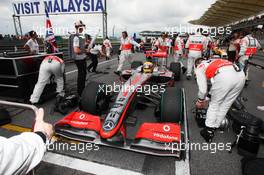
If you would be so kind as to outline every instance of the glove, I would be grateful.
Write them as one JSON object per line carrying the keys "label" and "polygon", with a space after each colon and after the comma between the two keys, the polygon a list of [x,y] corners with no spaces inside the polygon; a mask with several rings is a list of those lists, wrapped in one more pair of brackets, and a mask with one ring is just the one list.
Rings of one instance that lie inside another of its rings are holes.
{"label": "glove", "polygon": [[206,108],[207,104],[207,101],[205,100],[197,100],[196,105],[197,110],[198,109],[202,109]]}

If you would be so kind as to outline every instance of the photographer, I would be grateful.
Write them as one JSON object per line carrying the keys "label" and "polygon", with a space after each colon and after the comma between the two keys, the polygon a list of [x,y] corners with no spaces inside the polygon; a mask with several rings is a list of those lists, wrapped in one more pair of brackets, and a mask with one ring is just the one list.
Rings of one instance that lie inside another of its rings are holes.
{"label": "photographer", "polygon": [[83,31],[84,33],[85,25],[82,21],[78,21],[73,25],[75,25],[76,33],[74,38],[73,39],[73,58],[77,67],[78,71],[77,86],[77,90],[80,97],[82,93],[82,92],[85,87],[86,75],[87,74],[86,69],[87,65],[86,60],[85,45],[85,41],[84,36],[82,36]]}

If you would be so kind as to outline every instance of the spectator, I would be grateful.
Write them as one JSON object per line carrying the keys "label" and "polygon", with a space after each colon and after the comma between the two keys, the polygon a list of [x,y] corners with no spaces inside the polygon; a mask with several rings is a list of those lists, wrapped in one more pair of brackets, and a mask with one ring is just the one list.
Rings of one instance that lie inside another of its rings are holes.
{"label": "spectator", "polygon": [[39,45],[37,41],[37,33],[34,31],[30,31],[29,34],[30,38],[26,43],[24,46],[24,47],[30,54],[34,55],[39,53]]}
{"label": "spectator", "polygon": [[46,143],[52,138],[53,134],[53,128],[51,124],[45,123],[43,119],[44,117],[44,113],[43,109],[39,109],[36,118],[36,122],[34,128],[34,132],[32,133],[29,132],[23,133],[17,136],[12,137],[8,139],[0,136],[0,161],[1,159],[0,168],[0,174],[26,174],[30,172],[33,168],[39,164],[43,157],[46,150]]}
{"label": "spectator", "polygon": [[234,62],[236,60],[238,48],[239,46],[239,33],[235,32],[231,38],[230,42],[229,43],[228,51],[227,52],[228,56],[228,60],[232,62]]}
{"label": "spectator", "polygon": [[[94,42],[97,36],[93,39],[92,39],[90,35],[87,35],[87,41],[86,39],[87,49],[87,53],[89,57],[90,57],[92,62],[87,68],[88,71],[90,72],[99,73],[95,70],[97,69],[98,61],[98,55],[101,54],[102,56],[106,56],[105,51],[105,46],[103,45],[95,45]],[[92,68],[92,72],[91,70]]]}

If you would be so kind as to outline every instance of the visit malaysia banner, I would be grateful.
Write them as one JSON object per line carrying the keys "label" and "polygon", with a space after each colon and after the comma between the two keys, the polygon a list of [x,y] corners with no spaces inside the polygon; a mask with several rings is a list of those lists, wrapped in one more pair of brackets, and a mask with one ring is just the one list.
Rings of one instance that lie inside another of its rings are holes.
{"label": "visit malaysia banner", "polygon": [[104,0],[30,0],[25,0],[27,1],[14,2],[12,3],[13,7],[14,13],[17,16],[28,16],[41,15],[45,15],[45,9],[46,7],[47,11],[50,15],[61,14],[77,14],[96,13],[100,13],[104,12],[105,4],[104,5]]}

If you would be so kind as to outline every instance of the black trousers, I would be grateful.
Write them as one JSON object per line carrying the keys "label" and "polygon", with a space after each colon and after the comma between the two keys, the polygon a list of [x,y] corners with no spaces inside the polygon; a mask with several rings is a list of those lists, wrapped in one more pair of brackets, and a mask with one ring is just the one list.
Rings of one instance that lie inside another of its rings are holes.
{"label": "black trousers", "polygon": [[232,62],[235,62],[236,56],[236,51],[229,51],[227,52],[228,58],[228,60]]}
{"label": "black trousers", "polygon": [[88,67],[87,69],[90,70],[92,67],[92,71],[95,72],[97,68],[98,62],[98,56],[94,54],[89,54],[89,56],[92,62]]}
{"label": "black trousers", "polygon": [[78,71],[77,86],[77,91],[80,96],[81,96],[82,93],[84,88],[85,88],[86,76],[87,72],[86,68],[87,66],[86,59],[82,60],[75,60],[75,63],[77,67]]}

